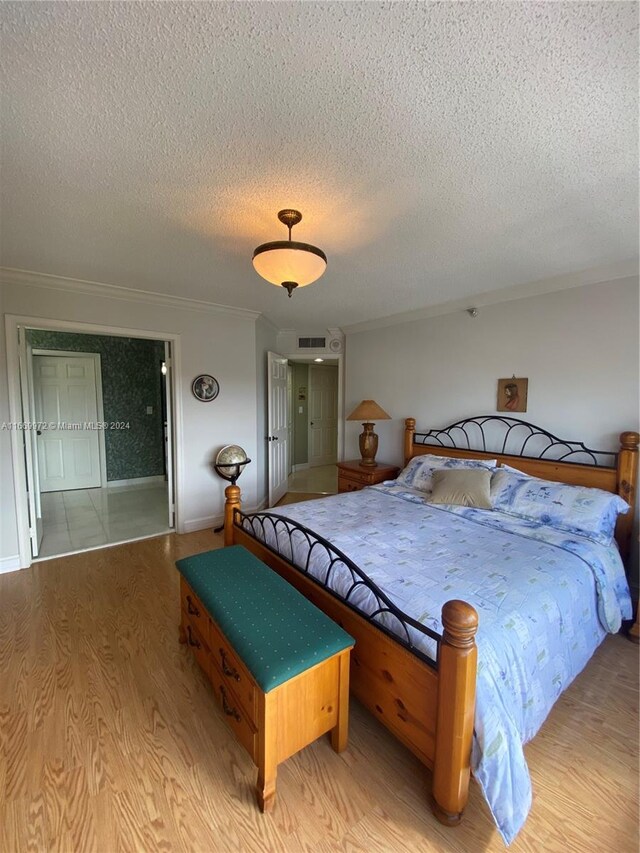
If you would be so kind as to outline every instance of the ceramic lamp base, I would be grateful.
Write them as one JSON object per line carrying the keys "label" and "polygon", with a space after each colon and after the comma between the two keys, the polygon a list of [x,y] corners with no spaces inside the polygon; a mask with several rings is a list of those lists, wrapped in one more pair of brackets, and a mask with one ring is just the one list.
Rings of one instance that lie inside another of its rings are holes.
{"label": "ceramic lamp base", "polygon": [[364,431],[359,435],[359,447],[361,455],[360,465],[364,467],[376,467],[377,465],[375,458],[378,446],[378,435],[373,431],[374,427],[374,423],[363,423],[363,427]]}

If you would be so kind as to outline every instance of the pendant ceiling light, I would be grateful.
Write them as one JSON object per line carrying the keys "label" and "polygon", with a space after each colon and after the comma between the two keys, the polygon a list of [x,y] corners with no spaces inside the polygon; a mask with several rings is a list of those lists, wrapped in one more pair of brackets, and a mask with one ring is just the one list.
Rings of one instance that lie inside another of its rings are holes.
{"label": "pendant ceiling light", "polygon": [[291,228],[302,220],[302,215],[298,210],[285,209],[278,212],[278,218],[289,230],[289,240],[275,241],[259,245],[253,252],[253,265],[258,274],[271,283],[286,288],[290,297],[294,288],[307,286],[321,277],[327,266],[326,254],[316,246],[291,240]]}

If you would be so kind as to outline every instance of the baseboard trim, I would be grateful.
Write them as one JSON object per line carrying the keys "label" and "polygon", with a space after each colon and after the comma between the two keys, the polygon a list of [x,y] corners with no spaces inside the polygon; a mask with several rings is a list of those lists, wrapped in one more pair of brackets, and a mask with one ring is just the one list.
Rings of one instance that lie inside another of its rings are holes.
{"label": "baseboard trim", "polygon": [[142,477],[118,480],[107,481],[107,488],[128,486],[129,485],[140,485],[166,482],[164,475],[153,475],[155,476]]}
{"label": "baseboard trim", "polygon": [[310,464],[307,462],[308,463],[303,463],[297,464],[292,466],[292,470],[294,473],[301,470],[305,470],[310,468]]}
{"label": "baseboard trim", "polygon": [[[194,519],[186,520],[177,532],[181,534],[196,532],[205,529],[218,527],[222,525],[224,521],[224,514],[207,516]],[[267,507],[269,499],[265,498],[256,506],[242,506],[242,511],[248,513],[261,511]]]}
{"label": "baseboard trim", "polygon": [[15,555],[10,557],[0,558],[0,574],[7,573],[14,571],[19,570],[23,568],[20,563],[20,555]]}
{"label": "baseboard trim", "polygon": [[224,522],[224,515],[217,515],[215,516],[208,516],[185,521],[181,527],[182,529],[178,532],[183,534],[195,532],[205,529],[218,527]]}

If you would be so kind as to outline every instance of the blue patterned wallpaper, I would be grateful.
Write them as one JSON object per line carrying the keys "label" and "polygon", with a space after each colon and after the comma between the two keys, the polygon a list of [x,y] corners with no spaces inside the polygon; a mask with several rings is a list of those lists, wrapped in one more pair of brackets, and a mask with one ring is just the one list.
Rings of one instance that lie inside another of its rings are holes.
{"label": "blue patterned wallpaper", "polygon": [[[105,422],[129,422],[129,429],[105,430],[107,481],[164,475],[164,449],[162,399],[160,364],[164,358],[164,342],[129,338],[30,330],[29,339],[34,349],[61,350],[101,354],[104,418]],[[146,406],[153,406],[153,415],[146,414]]]}

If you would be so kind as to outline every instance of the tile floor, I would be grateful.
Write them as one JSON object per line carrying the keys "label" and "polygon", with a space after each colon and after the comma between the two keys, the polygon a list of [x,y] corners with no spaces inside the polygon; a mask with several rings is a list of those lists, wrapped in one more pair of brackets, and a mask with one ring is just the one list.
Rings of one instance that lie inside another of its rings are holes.
{"label": "tile floor", "polygon": [[293,473],[289,477],[288,488],[288,492],[297,492],[321,494],[335,494],[338,490],[338,471],[335,464],[320,466],[301,470]]}
{"label": "tile floor", "polygon": [[44,534],[38,558],[46,558],[162,533],[168,531],[168,503],[166,482],[128,486],[46,493],[42,495],[43,524]]}

